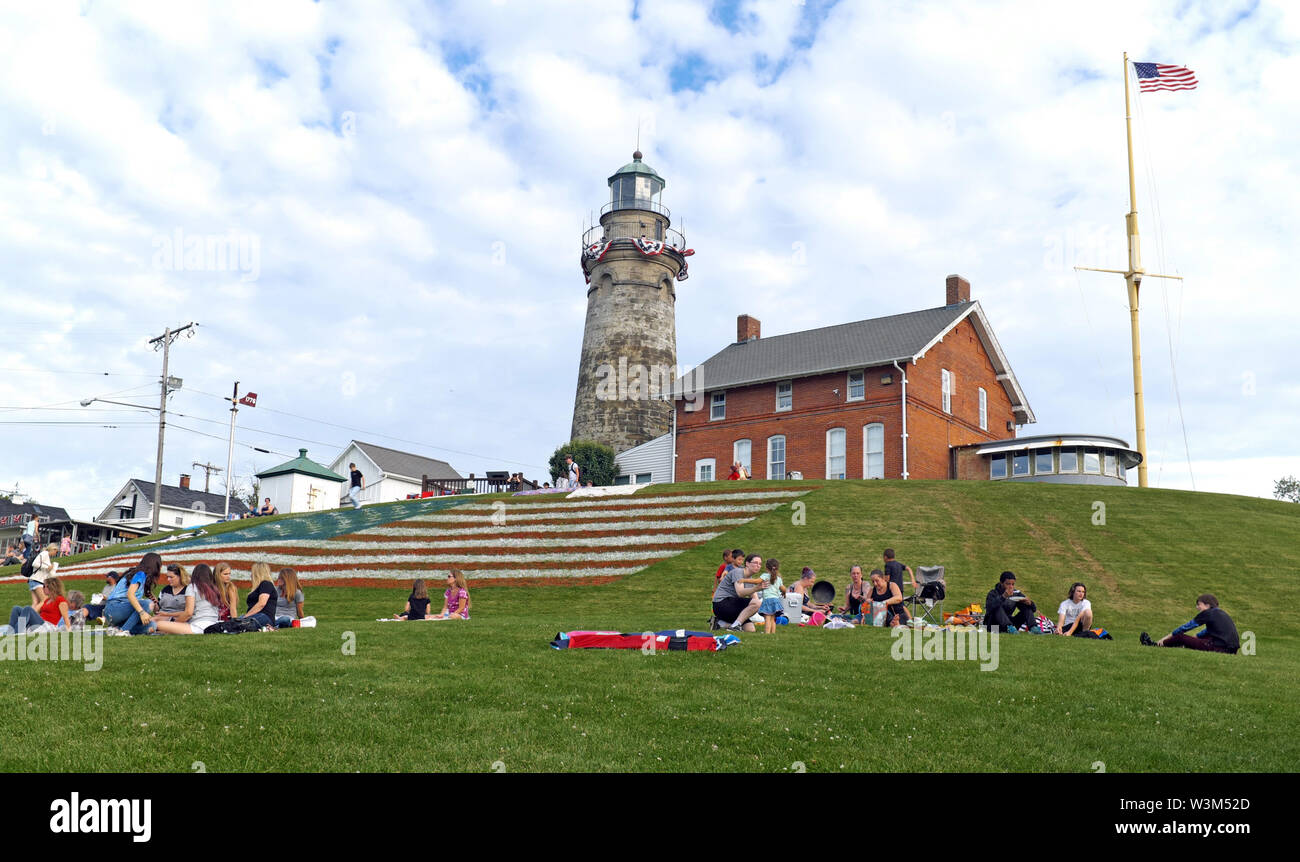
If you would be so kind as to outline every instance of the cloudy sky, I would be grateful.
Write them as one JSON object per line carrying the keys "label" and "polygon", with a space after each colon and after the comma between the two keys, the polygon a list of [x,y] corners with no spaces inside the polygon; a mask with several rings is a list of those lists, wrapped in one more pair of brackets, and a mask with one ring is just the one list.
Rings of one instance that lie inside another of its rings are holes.
{"label": "cloudy sky", "polygon": [[[161,358],[147,343],[167,327],[199,324],[172,348],[171,373],[185,383],[171,398],[164,479],[171,484],[195,462],[226,463],[227,394],[236,379],[260,399],[239,415],[234,473],[243,478],[305,448],[327,464],[353,437],[446,459],[463,473],[509,468],[536,477],[569,430],[586,300],[577,254],[583,224],[608,196],[606,177],[630,158],[639,128],[644,159],[668,180],[663,200],[697,252],[677,300],[679,361],[698,364],[734,338],[737,313],[758,316],[767,335],[942,305],[947,273],[970,278],[1039,420],[1023,433],[1094,432],[1134,439],[1127,302],[1121,277],[1073,271],[1074,264],[1122,267],[1127,190],[1121,58],[1188,65],[1201,81],[1196,91],[1135,96],[1134,131],[1144,266],[1187,279],[1144,283],[1142,321],[1152,485],[1268,497],[1275,477],[1300,471],[1294,267],[1300,192],[1300,11],[1256,2],[1099,2],[1082,11],[1045,3],[708,2],[340,2],[82,3],[9,4],[0,19],[0,283],[6,349],[0,361],[0,485],[89,517],[131,476],[153,477],[155,414],[107,404],[79,407],[90,396],[156,405]],[[184,255],[196,237],[214,253]]]}

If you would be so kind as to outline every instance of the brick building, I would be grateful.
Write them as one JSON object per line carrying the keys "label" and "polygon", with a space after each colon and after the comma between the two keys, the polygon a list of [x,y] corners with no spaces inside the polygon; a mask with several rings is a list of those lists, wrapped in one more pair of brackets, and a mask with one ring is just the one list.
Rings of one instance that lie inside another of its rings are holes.
{"label": "brick building", "polygon": [[705,391],[703,399],[676,401],[675,482],[726,478],[734,461],[744,463],[755,479],[786,478],[798,473],[807,478],[951,478],[950,447],[1003,440],[1035,418],[979,302],[970,300],[970,283],[956,274],[947,278],[945,306],[762,339],[759,321],[744,314],[738,318],[737,339],[695,370],[695,385]]}

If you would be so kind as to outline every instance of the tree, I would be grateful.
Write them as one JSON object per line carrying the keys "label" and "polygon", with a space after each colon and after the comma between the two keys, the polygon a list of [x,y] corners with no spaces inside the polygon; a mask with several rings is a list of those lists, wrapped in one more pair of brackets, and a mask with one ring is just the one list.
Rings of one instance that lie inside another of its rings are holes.
{"label": "tree", "polygon": [[1275,481],[1274,495],[1276,499],[1293,502],[1300,503],[1300,481],[1294,476],[1286,476]]}
{"label": "tree", "polygon": [[559,447],[551,457],[549,463],[549,471],[553,481],[568,480],[568,469],[564,458],[570,454],[581,469],[581,484],[585,485],[589,481],[598,486],[613,485],[617,470],[614,462],[615,454],[612,448],[601,444],[589,441],[572,441]]}

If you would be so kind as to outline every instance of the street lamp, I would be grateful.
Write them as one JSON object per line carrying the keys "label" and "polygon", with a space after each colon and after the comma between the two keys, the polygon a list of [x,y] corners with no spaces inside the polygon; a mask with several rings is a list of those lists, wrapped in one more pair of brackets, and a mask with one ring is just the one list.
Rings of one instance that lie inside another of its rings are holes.
{"label": "street lamp", "polygon": [[114,404],[133,408],[153,411],[159,413],[159,433],[156,464],[154,498],[152,508],[152,518],[151,533],[158,533],[161,501],[163,454],[165,427],[165,411],[167,390],[181,388],[181,379],[168,376],[164,385],[160,407],[155,407],[94,397],[80,400],[81,406],[87,407],[96,402]]}

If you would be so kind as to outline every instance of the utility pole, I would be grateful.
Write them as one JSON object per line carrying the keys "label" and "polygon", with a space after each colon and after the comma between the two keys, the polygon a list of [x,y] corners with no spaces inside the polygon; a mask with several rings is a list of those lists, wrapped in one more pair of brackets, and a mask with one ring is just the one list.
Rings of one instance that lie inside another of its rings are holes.
{"label": "utility pole", "polygon": [[238,400],[239,382],[235,381],[231,399],[231,409],[230,432],[228,448],[227,476],[225,500],[225,509],[222,520],[228,519],[230,514],[230,505],[231,485],[234,480],[232,469],[234,434],[235,425],[238,408]]}
{"label": "utility pole", "polygon": [[209,493],[210,489],[210,475],[214,472],[221,472],[222,468],[216,466],[209,463],[205,463],[193,462],[192,467],[205,470],[205,493]]}
{"label": "utility pole", "polygon": [[152,509],[151,533],[158,533],[160,518],[163,458],[165,433],[165,417],[167,397],[171,389],[180,388],[180,380],[175,381],[174,386],[168,375],[169,359],[169,349],[173,341],[183,333],[188,337],[193,337],[196,324],[192,322],[175,330],[167,328],[161,336],[151,339],[149,343],[157,350],[162,349],[163,361],[160,389],[159,428],[156,461],[154,497]]}

